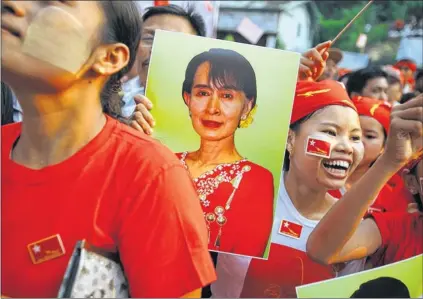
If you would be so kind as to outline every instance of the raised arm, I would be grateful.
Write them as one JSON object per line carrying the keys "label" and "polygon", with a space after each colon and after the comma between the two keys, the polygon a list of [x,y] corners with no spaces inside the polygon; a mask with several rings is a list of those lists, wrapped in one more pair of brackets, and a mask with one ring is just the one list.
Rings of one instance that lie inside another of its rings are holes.
{"label": "raised arm", "polygon": [[311,258],[321,263],[330,264],[361,258],[370,255],[378,249],[382,241],[378,227],[372,219],[361,220],[369,206],[387,181],[409,160],[421,152],[422,148],[423,114],[423,95],[422,95],[406,103],[394,107],[391,117],[391,127],[384,153],[369,170],[330,210],[319,223],[308,239],[307,246],[307,252]]}

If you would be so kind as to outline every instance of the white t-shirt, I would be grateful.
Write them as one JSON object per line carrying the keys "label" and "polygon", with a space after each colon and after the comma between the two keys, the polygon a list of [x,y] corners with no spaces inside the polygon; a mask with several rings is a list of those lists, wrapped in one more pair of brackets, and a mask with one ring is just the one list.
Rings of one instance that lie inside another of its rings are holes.
{"label": "white t-shirt", "polygon": [[[292,255],[296,255],[301,260],[305,263],[305,267],[313,263],[306,255],[306,244],[309,236],[319,221],[308,219],[302,216],[295,207],[289,197],[285,187],[282,174],[272,232],[272,243],[268,261],[253,261],[253,263],[275,263],[272,259],[272,250],[273,256],[278,255],[281,250],[286,252],[291,251]],[[217,277],[217,281],[211,285],[212,298],[239,298],[244,289],[244,285],[252,260],[250,257],[219,253],[216,267]],[[286,234],[281,234],[280,230],[282,222],[289,227],[294,225],[301,226],[301,232],[296,238]],[[364,260],[362,261],[348,263],[346,267],[342,270],[342,275],[353,273],[364,269]],[[260,295],[247,293],[242,296],[251,297]],[[326,279],[331,277],[325,275]],[[262,297],[267,296],[262,293]]]}

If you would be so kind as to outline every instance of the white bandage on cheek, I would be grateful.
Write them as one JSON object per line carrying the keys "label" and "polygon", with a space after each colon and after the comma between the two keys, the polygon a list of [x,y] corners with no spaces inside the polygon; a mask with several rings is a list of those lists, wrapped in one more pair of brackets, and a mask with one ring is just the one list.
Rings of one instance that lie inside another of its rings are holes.
{"label": "white bandage on cheek", "polygon": [[35,16],[26,33],[22,48],[23,53],[43,61],[74,74],[78,72],[89,57],[91,53],[89,35],[79,20],[66,11],[58,7],[50,6],[43,9]]}

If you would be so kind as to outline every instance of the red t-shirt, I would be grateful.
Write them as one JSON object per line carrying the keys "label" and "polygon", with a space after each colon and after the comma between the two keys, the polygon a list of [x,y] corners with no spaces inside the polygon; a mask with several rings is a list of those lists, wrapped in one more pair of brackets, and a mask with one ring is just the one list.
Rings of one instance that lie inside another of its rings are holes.
{"label": "red t-shirt", "polygon": [[[11,297],[56,297],[76,241],[83,239],[96,246],[109,251],[118,251],[128,280],[131,297],[178,297],[213,282],[216,278],[213,264],[207,249],[207,232],[198,198],[188,174],[173,153],[156,141],[108,117],[106,125],[100,133],[82,149],[64,162],[38,170],[32,170],[15,163],[9,158],[13,143],[21,133],[21,124],[14,124],[2,127],[2,203],[1,222],[2,294]],[[66,252],[63,256],[37,264],[32,263],[27,245],[56,234],[60,235]]]}
{"label": "red t-shirt", "polygon": [[[205,215],[214,215],[216,220],[208,223],[210,234],[209,250],[250,256],[262,258],[271,234],[273,219],[274,193],[273,177],[271,172],[256,164],[244,159],[233,163],[222,164],[194,179],[195,185],[202,204],[202,208]],[[218,225],[217,221],[216,207],[225,207],[231,197],[230,208],[225,210],[223,214],[227,221],[223,226]],[[177,154],[184,166],[188,169],[185,160],[187,153]],[[242,177],[236,190],[232,183],[239,176],[242,172]],[[220,246],[216,247],[216,241],[220,232]],[[254,219],[254,221],[246,221],[246,219]]]}
{"label": "red t-shirt", "polygon": [[372,258],[372,262],[373,266],[380,266],[389,264],[403,260],[423,253],[423,243],[422,239],[423,233],[423,214],[419,213],[408,213],[405,211],[401,212],[374,213],[368,217],[372,217],[376,223],[382,236],[382,245]]}

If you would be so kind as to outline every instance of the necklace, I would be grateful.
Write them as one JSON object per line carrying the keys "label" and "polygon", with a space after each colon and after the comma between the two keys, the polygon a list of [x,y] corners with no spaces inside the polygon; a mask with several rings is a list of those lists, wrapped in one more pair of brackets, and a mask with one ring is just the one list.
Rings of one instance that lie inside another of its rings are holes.
{"label": "necklace", "polygon": [[[204,173],[194,180],[199,198],[201,203],[204,208],[208,208],[211,203],[208,196],[214,193],[223,181],[224,182],[231,183],[233,189],[224,206],[218,205],[212,212],[206,213],[204,211],[204,215],[208,230],[208,239],[210,244],[210,232],[211,224],[215,222],[219,227],[218,235],[213,245],[218,249],[221,246],[220,241],[221,239],[223,226],[227,223],[227,218],[224,213],[229,210],[232,202],[242,180],[244,173],[251,171],[251,166],[247,165],[242,166],[241,164],[247,161],[247,159],[243,159],[236,162],[219,164],[213,169]],[[184,152],[181,156],[180,160],[186,169],[189,170],[189,169],[185,161],[188,152]],[[214,177],[211,176],[218,173],[218,175]]]}

